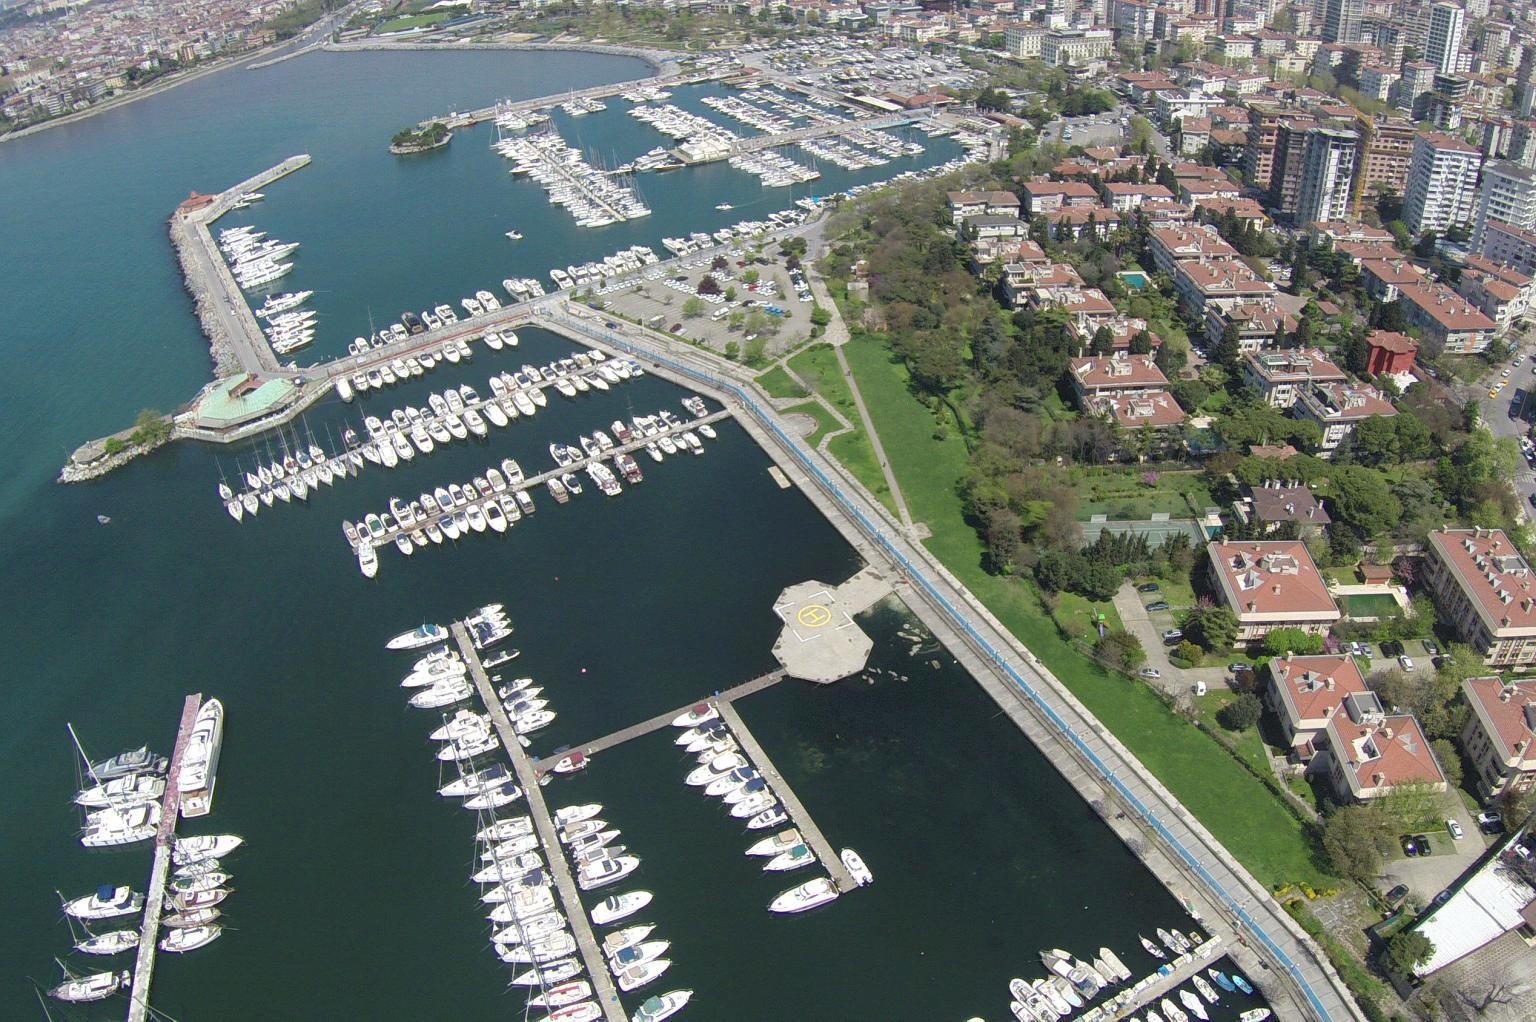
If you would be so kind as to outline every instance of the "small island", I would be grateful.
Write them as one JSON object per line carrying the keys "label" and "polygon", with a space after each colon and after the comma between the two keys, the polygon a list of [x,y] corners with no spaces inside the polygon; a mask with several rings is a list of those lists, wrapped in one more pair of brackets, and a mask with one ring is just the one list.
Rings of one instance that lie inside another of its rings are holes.
{"label": "small island", "polygon": [[445,146],[451,141],[452,133],[442,122],[435,121],[423,128],[402,130],[392,137],[389,149],[391,154],[402,155],[426,152]]}

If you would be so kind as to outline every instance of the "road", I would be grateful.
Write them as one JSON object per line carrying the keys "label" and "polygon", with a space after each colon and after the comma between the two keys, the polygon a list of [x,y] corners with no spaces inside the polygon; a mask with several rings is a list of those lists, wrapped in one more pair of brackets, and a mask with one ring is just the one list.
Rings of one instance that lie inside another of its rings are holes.
{"label": "road", "polygon": [[[1517,349],[1512,358],[1524,358],[1523,365],[1512,369],[1508,384],[1495,397],[1489,398],[1488,393],[1502,378],[1502,370],[1492,370],[1482,379],[1471,385],[1458,384],[1448,388],[1461,402],[1476,401],[1483,421],[1496,438],[1512,437],[1518,439],[1529,434],[1536,419],[1536,362],[1529,349]],[[1536,517],[1536,512],[1531,511],[1536,490],[1536,471],[1527,461],[1510,481],[1520,499],[1521,510],[1529,517]]]}

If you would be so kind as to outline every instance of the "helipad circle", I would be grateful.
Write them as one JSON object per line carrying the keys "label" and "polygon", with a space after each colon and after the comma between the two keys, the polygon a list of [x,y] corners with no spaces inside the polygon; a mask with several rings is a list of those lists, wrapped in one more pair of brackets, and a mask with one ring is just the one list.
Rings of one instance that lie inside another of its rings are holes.
{"label": "helipad circle", "polygon": [[800,609],[796,615],[797,622],[805,627],[814,628],[823,627],[831,621],[832,616],[831,612],[826,606],[819,604],[808,604]]}

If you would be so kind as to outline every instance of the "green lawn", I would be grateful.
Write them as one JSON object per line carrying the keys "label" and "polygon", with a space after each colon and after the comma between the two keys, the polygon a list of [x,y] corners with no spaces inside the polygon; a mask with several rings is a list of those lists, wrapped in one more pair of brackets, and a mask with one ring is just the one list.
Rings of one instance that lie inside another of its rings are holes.
{"label": "green lawn", "polygon": [[1348,594],[1341,597],[1346,616],[1352,617],[1390,618],[1398,611],[1398,604],[1390,595],[1379,593],[1368,594]]}
{"label": "green lawn", "polygon": [[782,366],[775,367],[757,376],[756,381],[771,396],[777,398],[791,398],[805,396],[805,389],[798,384]]}
{"label": "green lawn", "polygon": [[844,349],[914,519],[927,523],[933,535],[924,544],[1099,718],[1261,882],[1270,885],[1302,881],[1325,887],[1330,883],[1313,862],[1309,838],[1300,824],[1260,782],[1211,739],[1175,716],[1143,683],[1106,672],[1073,650],[1057,632],[1033,588],[1023,582],[991,576],[981,569],[982,547],[973,529],[963,519],[956,485],[965,468],[965,446],[952,429],[945,440],[935,440],[933,414],[906,389],[906,371],[874,340],[858,337]]}
{"label": "green lawn", "polygon": [[1251,727],[1239,732],[1231,732],[1222,727],[1216,717],[1218,710],[1239,698],[1237,693],[1225,688],[1209,689],[1206,695],[1197,699],[1202,711],[1202,720],[1210,727],[1219,731],[1231,740],[1237,753],[1252,769],[1262,772],[1269,772],[1269,766],[1258,727]]}
{"label": "green lawn", "polygon": [[895,512],[894,502],[873,449],[863,428],[857,407],[830,345],[818,343],[788,360],[795,371],[813,391],[835,406],[853,428],[852,432],[833,438],[827,447],[833,456],[891,511]]}
{"label": "green lawn", "polygon": [[396,18],[382,24],[375,30],[380,33],[393,32],[432,25],[448,19],[449,15],[442,12],[436,12],[431,14],[416,15]]}
{"label": "green lawn", "polygon": [[828,410],[817,401],[811,400],[782,409],[782,414],[803,414],[815,418],[818,424],[817,429],[806,438],[806,443],[815,448],[827,433],[842,428],[840,424]]}
{"label": "green lawn", "polygon": [[1068,593],[1062,593],[1057,595],[1056,616],[1064,629],[1075,636],[1080,635],[1090,642],[1095,641],[1097,615],[1104,614],[1106,627],[1111,631],[1123,631],[1124,627],[1117,610],[1112,602],[1097,603],[1079,595]]}

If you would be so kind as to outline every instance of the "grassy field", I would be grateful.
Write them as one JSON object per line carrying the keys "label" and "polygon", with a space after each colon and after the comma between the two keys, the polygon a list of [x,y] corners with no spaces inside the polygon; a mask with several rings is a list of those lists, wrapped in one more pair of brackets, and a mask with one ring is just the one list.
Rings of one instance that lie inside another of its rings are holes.
{"label": "grassy field", "polygon": [[408,16],[393,19],[378,26],[376,33],[387,33],[428,26],[447,20],[449,15],[442,12]]}
{"label": "grassy field", "polygon": [[812,390],[836,407],[853,428],[852,432],[834,438],[829,444],[829,452],[891,511],[895,512],[894,502],[877,458],[865,432],[850,390],[830,345],[818,344],[810,347],[790,359],[790,365]]}
{"label": "grassy field", "polygon": [[806,437],[807,444],[815,448],[827,433],[840,429],[841,425],[826,408],[816,401],[811,400],[782,409],[783,414],[804,414],[816,419],[818,425],[816,430]]}
{"label": "grassy field", "polygon": [[1347,594],[1340,598],[1347,616],[1352,617],[1390,618],[1398,611],[1398,604],[1390,595],[1379,593]]}
{"label": "grassy field", "polygon": [[906,372],[877,342],[859,337],[844,349],[914,519],[928,524],[933,536],[924,544],[1102,721],[1261,882],[1270,885],[1301,881],[1324,887],[1328,882],[1313,860],[1310,842],[1302,826],[1263,785],[1211,739],[1173,714],[1146,685],[1105,671],[1074,651],[1059,635],[1034,590],[1023,582],[991,576],[981,569],[982,545],[964,518],[956,485],[965,468],[966,450],[953,429],[945,440],[934,439],[934,414],[908,391]]}
{"label": "grassy field", "polygon": [[798,385],[785,369],[779,366],[775,367],[757,376],[756,381],[771,396],[777,398],[789,398],[805,396],[805,389]]}

